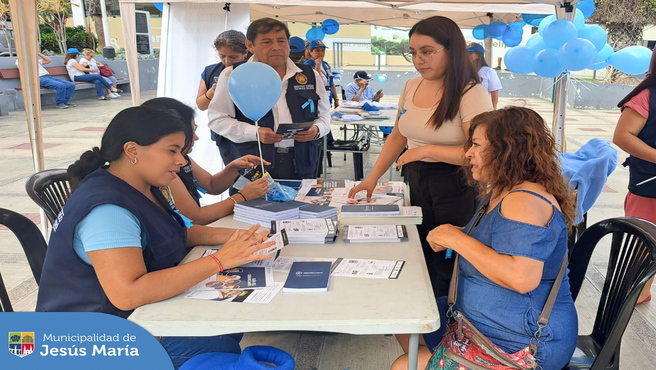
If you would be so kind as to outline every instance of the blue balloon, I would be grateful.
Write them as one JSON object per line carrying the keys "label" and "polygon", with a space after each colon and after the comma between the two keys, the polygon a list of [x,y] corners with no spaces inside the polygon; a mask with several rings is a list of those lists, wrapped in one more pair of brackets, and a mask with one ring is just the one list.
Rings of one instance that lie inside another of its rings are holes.
{"label": "blue balloon", "polygon": [[586,19],[583,14],[579,9],[576,9],[575,16],[573,22],[576,28],[580,30],[581,29],[585,26],[585,19]]}
{"label": "blue balloon", "polygon": [[486,29],[488,25],[482,24],[479,25],[473,28],[472,33],[473,37],[478,40],[483,40],[489,36]]}
{"label": "blue balloon", "polygon": [[608,63],[622,72],[631,75],[637,75],[648,72],[649,67],[649,63],[653,52],[648,48],[641,46],[629,46],[610,55],[607,59]]}
{"label": "blue balloon", "polygon": [[526,27],[527,22],[523,21],[516,21],[509,24],[510,28],[521,30],[525,25]]}
{"label": "blue balloon", "polygon": [[550,15],[542,19],[538,26],[538,31],[540,35],[543,35],[543,32],[545,27],[556,19],[555,15]]}
{"label": "blue balloon", "polygon": [[553,49],[545,49],[536,54],[533,60],[533,64],[534,72],[538,75],[545,78],[552,78],[558,76],[565,70],[559,62],[557,57],[558,51]]}
{"label": "blue balloon", "polygon": [[589,40],[595,47],[596,51],[600,51],[606,44],[607,40],[607,35],[604,29],[597,25],[587,25],[578,31],[578,37]]}
{"label": "blue balloon", "polygon": [[161,2],[157,2],[159,3],[153,3],[154,7],[160,11],[161,12],[163,12],[163,3]]}
{"label": "blue balloon", "polygon": [[522,15],[522,19],[527,23],[532,26],[538,26],[542,20],[543,19],[548,16],[545,14],[527,14],[523,13]]}
{"label": "blue balloon", "polygon": [[593,13],[594,12],[596,7],[594,1],[592,0],[582,0],[577,3],[577,9],[581,11],[586,19],[590,17]]}
{"label": "blue balloon", "polygon": [[385,74],[377,74],[376,77],[375,77],[378,82],[383,83],[387,82],[388,78],[389,77]]}
{"label": "blue balloon", "polygon": [[494,38],[502,36],[505,31],[507,27],[506,23],[505,23],[501,21],[492,21],[487,27],[487,33]]}
{"label": "blue balloon", "polygon": [[509,71],[519,74],[527,74],[533,72],[533,58],[535,54],[528,47],[524,46],[519,46],[511,48],[507,51],[504,58],[504,62]]}
{"label": "blue balloon", "polygon": [[506,30],[502,36],[502,40],[506,46],[510,47],[514,47],[520,44],[522,39],[523,33],[521,29],[515,29],[511,27]]}
{"label": "blue balloon", "polygon": [[576,38],[565,43],[558,51],[558,61],[564,68],[570,71],[579,71],[588,68],[592,63],[596,55],[596,51],[594,45],[588,40],[580,38]]}
{"label": "blue balloon", "polygon": [[542,35],[545,43],[549,48],[558,49],[567,42],[578,37],[578,31],[572,22],[562,19],[558,19],[548,24],[545,28]]}
{"label": "blue balloon", "polygon": [[547,48],[547,45],[545,44],[542,36],[538,34],[535,34],[527,41],[526,46],[534,53],[532,54],[537,54],[538,52]]}
{"label": "blue balloon", "polygon": [[321,30],[327,35],[331,35],[337,33],[339,29],[339,24],[336,20],[332,19],[327,19],[322,22]]}
{"label": "blue balloon", "polygon": [[282,90],[281,78],[275,70],[267,64],[259,62],[249,62],[242,65],[238,68],[234,70],[230,76],[228,84],[228,91],[231,98],[235,104],[244,115],[253,121],[257,121],[266,115],[274,106],[281,96]]}
{"label": "blue balloon", "polygon": [[607,43],[597,54],[594,59],[592,64],[587,69],[594,70],[598,70],[603,69],[610,65],[607,61],[607,58],[614,53],[613,48]]}
{"label": "blue balloon", "polygon": [[310,42],[317,40],[323,40],[325,36],[324,32],[321,28],[317,27],[312,27],[311,29],[307,31],[306,35],[306,39],[309,43]]}
{"label": "blue balloon", "polygon": [[503,39],[503,33],[502,35],[493,37],[494,39],[502,41]]}

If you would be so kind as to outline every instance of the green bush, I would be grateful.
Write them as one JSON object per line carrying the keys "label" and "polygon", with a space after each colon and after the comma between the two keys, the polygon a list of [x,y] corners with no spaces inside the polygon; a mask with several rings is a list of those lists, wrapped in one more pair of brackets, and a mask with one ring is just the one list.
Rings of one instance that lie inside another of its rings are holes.
{"label": "green bush", "polygon": [[[84,48],[92,48],[97,45],[97,39],[90,33],[86,32],[83,26],[78,26],[76,27],[66,27],[67,39],[67,47],[72,48],[70,47],[78,48],[80,51]],[[49,50],[59,54],[60,50],[57,41],[56,41],[53,29],[45,25],[39,25],[41,33],[41,50]]]}

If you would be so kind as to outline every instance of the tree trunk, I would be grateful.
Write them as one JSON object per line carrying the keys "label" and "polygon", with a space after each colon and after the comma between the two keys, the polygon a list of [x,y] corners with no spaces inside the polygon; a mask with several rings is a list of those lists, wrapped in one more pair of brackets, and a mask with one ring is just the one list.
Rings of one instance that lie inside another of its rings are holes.
{"label": "tree trunk", "polygon": [[99,14],[93,14],[92,17],[94,24],[97,36],[98,42],[98,46],[99,50],[101,50],[107,45],[106,41],[104,37],[104,29],[102,20],[102,16]]}

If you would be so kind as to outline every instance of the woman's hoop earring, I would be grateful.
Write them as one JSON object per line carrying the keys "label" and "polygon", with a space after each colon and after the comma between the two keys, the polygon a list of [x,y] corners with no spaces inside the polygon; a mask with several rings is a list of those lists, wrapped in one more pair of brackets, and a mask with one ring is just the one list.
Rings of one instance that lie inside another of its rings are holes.
{"label": "woman's hoop earring", "polygon": [[131,164],[136,165],[137,163],[137,158],[135,157],[131,159],[130,162]]}

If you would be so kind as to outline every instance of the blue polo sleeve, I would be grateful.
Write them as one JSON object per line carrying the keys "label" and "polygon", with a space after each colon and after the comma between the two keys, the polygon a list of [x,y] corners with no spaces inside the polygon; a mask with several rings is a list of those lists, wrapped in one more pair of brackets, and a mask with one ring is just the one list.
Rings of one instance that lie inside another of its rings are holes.
{"label": "blue polo sleeve", "polygon": [[91,264],[87,254],[88,252],[107,249],[131,247],[140,247],[143,249],[147,245],[146,234],[142,231],[140,223],[136,216],[124,208],[111,204],[106,204],[95,207],[76,227],[74,238],[73,247],[77,255],[87,264]]}

